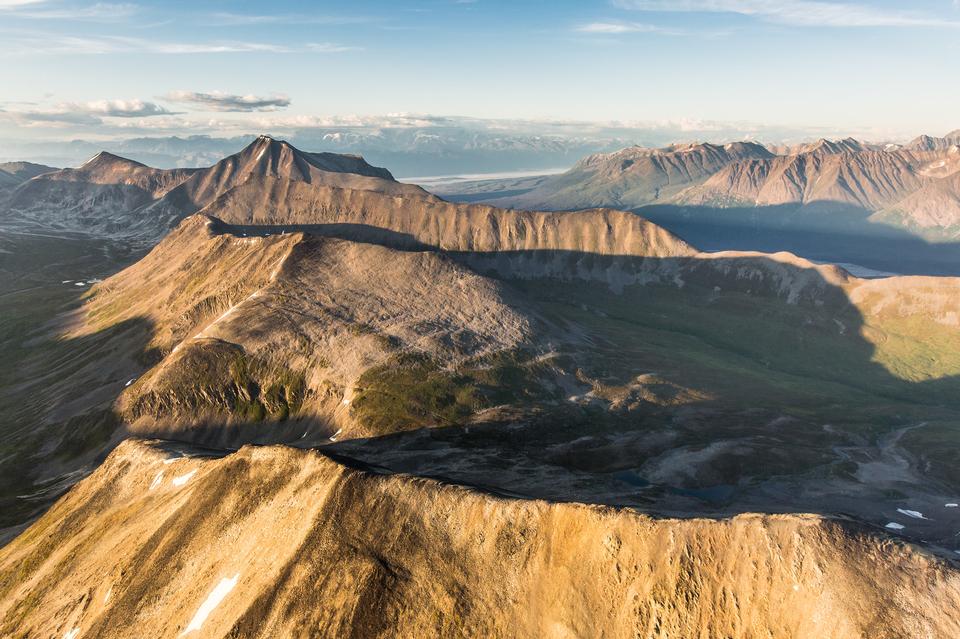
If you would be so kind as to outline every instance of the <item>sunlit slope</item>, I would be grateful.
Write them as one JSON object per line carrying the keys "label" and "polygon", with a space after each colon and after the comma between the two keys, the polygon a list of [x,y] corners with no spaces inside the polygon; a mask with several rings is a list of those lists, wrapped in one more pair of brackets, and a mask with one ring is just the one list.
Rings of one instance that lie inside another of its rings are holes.
{"label": "sunlit slope", "polygon": [[[241,423],[282,420],[300,413],[324,418],[321,430],[331,433],[350,424],[339,421],[348,413],[355,383],[363,371],[400,353],[411,352],[449,366],[515,348],[530,339],[536,318],[520,299],[501,283],[476,274],[439,253],[397,251],[386,247],[294,233],[251,238],[229,232],[205,217],[191,217],[139,263],[97,286],[77,327],[77,336],[137,317],[147,319],[154,328],[151,346],[161,356],[156,366],[126,389],[117,407],[135,431],[144,428],[153,433],[184,429],[217,418]],[[266,437],[286,440],[276,431]]]}
{"label": "sunlit slope", "polygon": [[505,499],[407,476],[380,476],[346,468],[317,453],[286,448],[247,448],[221,459],[184,458],[133,440],[122,445],[94,475],[78,485],[46,515],[0,554],[0,616],[3,634],[38,636],[176,636],[188,630],[205,637],[329,635],[408,637],[436,636],[627,637],[717,636],[732,637],[950,637],[960,632],[955,610],[960,603],[960,577],[946,565],[901,544],[865,535],[854,526],[811,516],[740,516],[726,521],[657,519],[615,509]]}
{"label": "sunlit slope", "polygon": [[343,232],[353,239],[389,244],[406,248],[422,248],[458,252],[572,251],[610,256],[665,257],[691,254],[696,251],[675,235],[644,219],[626,212],[607,209],[586,210],[560,214],[502,209],[484,205],[454,204],[440,200],[393,196],[370,190],[343,189],[267,177],[249,181],[208,205],[201,213],[231,224],[276,227],[316,226],[315,232],[330,234]]}
{"label": "sunlit slope", "polygon": [[[824,392],[839,402],[879,394],[890,400],[955,404],[950,378],[960,373],[960,336],[953,304],[960,282],[947,278],[900,278],[862,281],[833,266],[817,266],[788,254],[693,253],[684,243],[630,214],[602,210],[565,214],[558,219],[481,207],[415,202],[380,195],[311,187],[312,204],[322,195],[323,209],[296,209],[299,224],[288,224],[294,212],[279,210],[268,235],[257,225],[229,226],[200,215],[187,220],[140,263],[95,287],[72,335],[79,336],[138,318],[153,326],[149,346],[158,363],[123,392],[117,407],[124,419],[154,435],[222,419],[271,423],[298,415],[322,419],[321,431],[375,434],[400,427],[460,420],[491,403],[478,398],[473,375],[499,353],[498,365],[520,366],[519,378],[496,378],[496,387],[537,383],[533,398],[545,402],[561,393],[562,379],[598,357],[594,331],[609,329],[611,318],[625,321],[617,343],[646,345],[647,355],[631,362],[622,354],[618,365],[629,370],[667,357],[670,382],[716,398],[744,402],[754,386],[776,385],[795,400]],[[403,406],[408,395],[451,394],[451,413],[436,406],[415,420]],[[686,348],[651,342],[649,330],[693,339]],[[447,255],[430,246],[444,245],[450,224],[464,240]],[[441,388],[415,386],[424,374]],[[288,440],[300,425],[286,424],[280,430]],[[596,251],[557,248],[572,244],[594,246]],[[543,368],[544,358],[573,354]],[[253,429],[250,438],[279,437]],[[568,234],[564,227],[595,230]],[[338,239],[318,237],[314,233],[333,233]]]}
{"label": "sunlit slope", "polygon": [[40,228],[47,232],[77,234],[100,238],[116,238],[148,247],[153,245],[184,217],[194,213],[223,194],[253,178],[269,177],[362,190],[373,190],[395,195],[433,199],[418,186],[397,182],[386,169],[372,166],[358,156],[300,151],[288,143],[261,135],[239,152],[224,158],[212,166],[203,168],[160,170],[103,151],[78,168],[42,172],[40,167],[10,166],[21,175],[32,175],[33,179],[24,179],[0,169],[0,189],[6,189],[0,200],[0,220],[15,227]]}

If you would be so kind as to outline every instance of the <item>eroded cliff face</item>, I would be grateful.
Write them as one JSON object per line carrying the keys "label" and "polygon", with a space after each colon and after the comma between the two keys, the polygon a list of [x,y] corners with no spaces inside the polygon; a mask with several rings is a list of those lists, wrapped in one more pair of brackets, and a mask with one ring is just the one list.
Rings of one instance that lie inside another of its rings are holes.
{"label": "eroded cliff face", "polygon": [[596,209],[558,213],[509,210],[485,205],[455,204],[436,199],[428,199],[265,177],[256,177],[229,191],[203,209],[202,213],[234,225],[294,226],[311,225],[325,232],[348,231],[352,240],[400,245],[408,248],[433,247],[446,251],[498,252],[517,251],[576,251],[607,255],[658,257],[692,255],[696,251],[672,233],[634,214],[607,209]]}
{"label": "eroded cliff face", "polygon": [[959,633],[960,576],[947,564],[897,542],[830,520],[808,515],[741,515],[728,520],[654,519],[627,510],[507,499],[404,475],[378,475],[341,465],[319,453],[282,447],[249,447],[221,458],[204,458],[131,439],[20,537],[0,552],[0,631],[4,636],[217,637],[285,636],[422,637],[426,636],[529,637],[953,637]]}

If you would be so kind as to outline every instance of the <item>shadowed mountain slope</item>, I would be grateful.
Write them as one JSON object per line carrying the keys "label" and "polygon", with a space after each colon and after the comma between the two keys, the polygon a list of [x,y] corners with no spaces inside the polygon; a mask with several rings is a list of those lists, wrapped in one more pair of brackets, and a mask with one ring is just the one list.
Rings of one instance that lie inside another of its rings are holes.
{"label": "shadowed mountain slope", "polygon": [[17,178],[21,181],[25,181],[40,175],[58,170],[56,168],[29,162],[4,162],[0,164],[0,171],[4,172]]}
{"label": "shadowed mountain slope", "polygon": [[[876,214],[874,218],[879,221],[914,229],[921,233],[932,231],[939,232],[955,238],[960,236],[960,170],[951,175],[930,181],[921,188]],[[960,160],[960,151],[954,155]],[[960,147],[952,147],[959,151]]]}
{"label": "shadowed mountain slope", "polygon": [[6,190],[11,189],[32,178],[45,173],[56,171],[58,169],[42,165],[26,162],[6,162],[0,164],[0,193]]}

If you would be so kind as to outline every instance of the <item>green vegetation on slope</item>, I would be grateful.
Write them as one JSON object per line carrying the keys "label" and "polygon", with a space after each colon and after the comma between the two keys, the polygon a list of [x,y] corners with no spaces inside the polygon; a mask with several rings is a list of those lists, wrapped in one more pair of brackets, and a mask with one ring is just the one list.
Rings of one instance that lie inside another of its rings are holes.
{"label": "green vegetation on slope", "polygon": [[514,351],[499,353],[472,361],[454,370],[445,369],[426,355],[419,353],[403,353],[392,357],[390,361],[367,370],[357,382],[357,392],[352,404],[352,414],[372,434],[380,435],[432,425],[446,426],[464,423],[476,412],[488,407],[521,401],[547,398],[551,395],[539,378],[545,367],[528,352]]}

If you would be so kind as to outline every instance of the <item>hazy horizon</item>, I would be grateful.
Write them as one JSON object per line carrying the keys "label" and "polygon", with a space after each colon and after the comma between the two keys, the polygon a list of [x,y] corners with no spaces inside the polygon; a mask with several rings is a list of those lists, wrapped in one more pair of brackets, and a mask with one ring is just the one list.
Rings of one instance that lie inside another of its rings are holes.
{"label": "hazy horizon", "polygon": [[659,139],[754,138],[772,142],[849,135],[877,141],[906,139],[922,133],[943,134],[960,126],[953,112],[960,90],[949,79],[960,19],[956,1],[924,0],[904,9],[896,2],[840,2],[821,0],[615,0],[608,2],[505,3],[488,0],[422,0],[403,4],[280,1],[265,9],[231,2],[204,9],[188,2],[75,2],[68,0],[0,0],[0,80],[6,88],[0,106],[0,142],[104,140],[196,134],[226,137],[260,133],[293,135],[310,130],[453,126],[535,134],[583,136],[604,129],[659,133]]}

